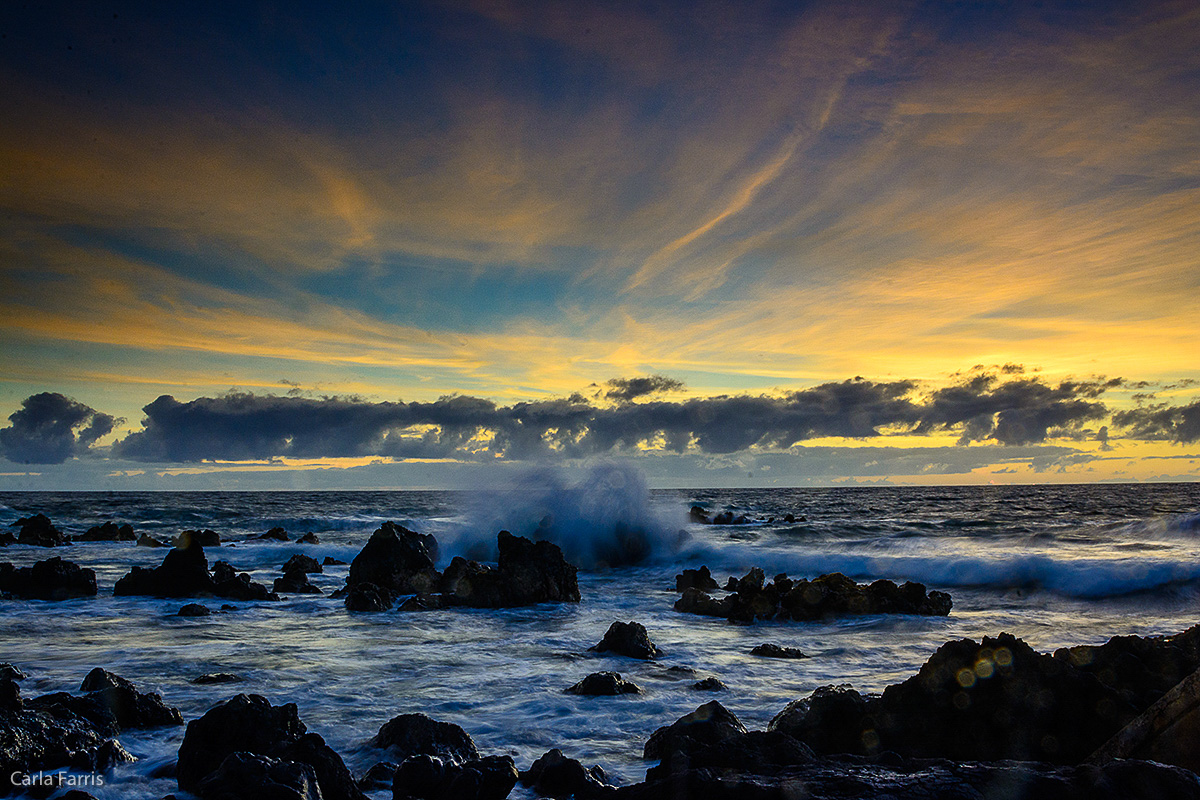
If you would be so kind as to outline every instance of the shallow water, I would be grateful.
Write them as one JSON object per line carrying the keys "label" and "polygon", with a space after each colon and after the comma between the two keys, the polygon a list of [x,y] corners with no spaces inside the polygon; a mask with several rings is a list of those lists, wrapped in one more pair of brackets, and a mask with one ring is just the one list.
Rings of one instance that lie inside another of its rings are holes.
{"label": "shallow water", "polygon": [[[519,534],[551,531],[580,564],[581,603],[503,610],[456,609],[422,613],[351,614],[329,597],[299,596],[276,603],[235,603],[236,609],[198,619],[174,615],[186,601],[112,597],[112,585],[134,565],[156,566],[166,551],[119,543],[81,543],[53,551],[14,544],[0,557],[23,566],[56,554],[97,571],[99,598],[62,602],[0,601],[0,661],[13,661],[32,676],[21,685],[24,696],[77,688],[91,667],[102,666],[162,695],[189,720],[238,692],[262,693],[274,703],[295,702],[306,725],[326,738],[357,773],[382,757],[364,744],[392,715],[417,711],[464,726],[484,753],[511,753],[521,769],[552,746],[589,764],[598,762],[620,783],[642,778],[641,746],[652,731],[716,697],[750,727],[762,727],[789,702],[824,684],[847,682],[870,692],[907,678],[946,640],[1011,632],[1040,650],[1103,641],[1115,634],[1172,634],[1196,624],[1200,579],[1200,488],[1195,484],[1057,487],[890,488],[646,492],[636,472],[608,467],[576,487],[541,477],[510,495],[424,492],[248,493],[12,493],[0,495],[0,525],[34,512],[46,513],[65,533],[78,533],[110,519],[165,538],[188,528],[212,528],[233,545],[207,551],[268,585],[295,551],[350,561],[381,521],[392,520],[439,537],[442,563],[458,552],[485,555],[500,526]],[[745,626],[674,612],[674,574],[704,563],[721,582],[754,566],[803,578],[839,569],[857,579],[918,580],[954,596],[950,617],[870,616],[811,623],[761,623]],[[101,798],[158,798],[175,790],[174,780],[146,777],[174,757],[184,729],[124,733],[120,740],[142,761],[118,768],[94,794]],[[587,652],[615,619],[641,621],[666,655],[651,663]],[[593,698],[564,695],[563,688],[598,670],[617,670],[644,689],[641,695]],[[648,561],[628,568],[595,566],[616,551],[614,529],[621,521],[645,531]],[[702,526],[686,521],[693,504],[752,516],[756,521],[740,526]],[[753,658],[748,650],[766,641],[800,648],[813,657],[799,661]],[[315,531],[320,545],[243,541],[280,524],[294,536]],[[220,671],[242,675],[245,683],[204,687],[189,683],[198,674]],[[309,578],[327,593],[343,584],[348,566],[335,566]],[[730,691],[714,694],[692,691],[690,684],[711,674],[726,682]],[[690,667],[694,676],[667,671],[672,666]],[[783,524],[787,512],[807,519]]]}

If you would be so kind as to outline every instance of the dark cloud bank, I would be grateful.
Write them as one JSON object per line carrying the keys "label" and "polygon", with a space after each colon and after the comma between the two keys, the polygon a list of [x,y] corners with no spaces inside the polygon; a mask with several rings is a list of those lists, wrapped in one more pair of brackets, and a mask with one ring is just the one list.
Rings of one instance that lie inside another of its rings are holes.
{"label": "dark cloud bank", "polygon": [[[1040,444],[1050,438],[1094,438],[1084,425],[1104,420],[1136,437],[1188,442],[1200,439],[1200,402],[1184,407],[1155,406],[1111,414],[1100,398],[1106,391],[1122,384],[1120,380],[1065,381],[1055,384],[1023,375],[976,373],[949,387],[924,392],[915,381],[876,382],[860,378],[825,384],[777,396],[757,395],[720,396],[672,401],[652,398],[661,392],[682,389],[681,382],[659,376],[611,380],[589,400],[582,395],[504,406],[475,397],[447,396],[432,402],[376,402],[340,397],[314,398],[237,393],[182,402],[166,394],[144,407],[143,428],[102,451],[115,459],[153,463],[373,456],[416,459],[448,458],[481,461],[587,457],[631,451],[648,443],[669,453],[733,454],[748,450],[777,451],[820,437],[870,439],[891,431],[921,434],[950,430],[959,434],[959,443],[990,442],[1005,446]],[[98,451],[92,445],[115,426],[115,419],[59,394],[45,393],[29,397],[0,432],[0,448],[7,459],[23,463],[56,463]]]}

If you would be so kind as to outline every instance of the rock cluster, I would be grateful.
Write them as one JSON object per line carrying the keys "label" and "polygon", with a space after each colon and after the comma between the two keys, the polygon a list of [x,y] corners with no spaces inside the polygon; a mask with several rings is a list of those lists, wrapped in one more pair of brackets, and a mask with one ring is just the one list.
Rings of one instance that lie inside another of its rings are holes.
{"label": "rock cluster", "polygon": [[787,619],[803,621],[844,615],[894,613],[947,616],[952,606],[950,595],[937,591],[927,591],[923,584],[908,582],[898,586],[890,580],[878,580],[868,585],[861,585],[840,573],[830,573],[811,580],[792,580],[785,574],[777,575],[768,585],[763,570],[755,567],[740,579],[730,577],[725,589],[729,594],[718,600],[694,584],[697,578],[686,573],[676,577],[677,585],[686,585],[682,596],[673,606],[680,612],[725,618],[732,622],[750,623],[758,619]]}
{"label": "rock cluster", "polygon": [[89,673],[81,687],[82,695],[59,692],[24,700],[14,677],[22,673],[6,672],[0,679],[0,766],[6,778],[14,772],[29,773],[66,767],[78,770],[104,771],[116,764],[135,760],[114,738],[124,730],[183,724],[178,711],[165,705],[159,695],[139,692],[128,680],[98,668]]}
{"label": "rock cluster", "polygon": [[16,543],[47,547],[63,546],[71,543],[71,538],[65,535],[44,515],[40,513],[30,517],[24,517],[17,520],[12,526],[20,528],[16,538]]}
{"label": "rock cluster", "polygon": [[97,592],[96,576],[93,570],[80,567],[76,564],[56,557],[35,563],[33,567],[16,568],[9,562],[0,563],[0,591],[21,598],[59,601],[74,598],[95,596]]}
{"label": "rock cluster", "polygon": [[380,527],[352,562],[344,592],[347,609],[358,611],[377,611],[389,609],[400,595],[415,595],[401,606],[401,610],[425,610],[458,606],[490,608],[514,607],[547,602],[578,602],[580,598],[575,567],[566,562],[558,545],[545,541],[534,542],[502,530],[498,536],[498,565],[490,566],[456,556],[441,574],[434,565],[438,550],[436,539],[431,535],[422,535],[390,522]]}
{"label": "rock cluster", "polygon": [[405,714],[392,718],[368,744],[386,750],[400,762],[392,775],[392,789],[395,800],[418,798],[422,800],[504,800],[519,779],[515,764],[510,756],[480,756],[471,737],[460,726],[433,720],[422,714]]}
{"label": "rock cluster", "polygon": [[117,581],[114,591],[115,596],[194,597],[214,596],[238,600],[273,600],[279,597],[262,585],[252,582],[246,573],[238,574],[226,561],[217,562],[210,574],[203,546],[190,539],[183,548],[174,548],[167,553],[161,565],[155,568],[133,567],[132,571]]}
{"label": "rock cluster", "polygon": [[136,541],[136,535],[131,525],[127,523],[119,525],[111,520],[99,526],[90,527],[87,532],[76,537],[75,541],[84,542],[111,541]]}

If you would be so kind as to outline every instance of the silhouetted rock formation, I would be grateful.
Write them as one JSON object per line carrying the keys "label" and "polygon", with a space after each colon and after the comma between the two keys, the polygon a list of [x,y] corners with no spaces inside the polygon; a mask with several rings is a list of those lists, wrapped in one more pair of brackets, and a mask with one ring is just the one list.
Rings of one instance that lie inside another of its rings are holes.
{"label": "silhouetted rock formation", "polygon": [[626,622],[615,621],[609,628],[600,642],[588,649],[597,652],[610,652],[634,658],[646,660],[654,659],[664,653],[652,642],[644,626],[636,622]]}
{"label": "silhouetted rock formation", "polygon": [[674,606],[677,611],[708,616],[722,617],[734,622],[750,623],[757,619],[811,620],[844,615],[894,613],[947,616],[952,606],[950,595],[937,591],[927,591],[923,584],[907,582],[899,586],[889,580],[878,580],[868,585],[860,585],[840,573],[830,573],[811,580],[791,580],[784,574],[777,575],[770,584],[766,584],[763,570],[755,567],[740,579],[730,578],[725,588],[730,594],[718,600],[699,588],[687,587]]}
{"label": "silhouetted rock formation", "polygon": [[37,562],[33,567],[16,568],[9,562],[0,563],[0,591],[21,598],[59,601],[68,599],[95,596],[97,592],[96,576],[93,570],[80,567],[74,563],[56,557]]}
{"label": "silhouetted rock formation", "polygon": [[71,540],[55,527],[49,518],[40,513],[30,517],[20,518],[11,526],[21,528],[16,539],[17,543],[46,547],[54,547],[69,544]]}
{"label": "silhouetted rock formation", "polygon": [[[189,723],[178,754],[177,775],[180,788],[204,796],[203,791],[225,791],[236,776],[254,780],[256,776],[292,776],[288,781],[302,776],[306,779],[290,784],[292,789],[315,783],[320,792],[311,795],[333,800],[362,800],[366,797],[358,788],[341,758],[317,734],[309,733],[299,718],[295,704],[272,706],[263,696],[240,694]],[[274,762],[292,762],[298,766],[281,766]],[[252,791],[235,796],[255,796]]]}
{"label": "silhouetted rock formation", "polygon": [[75,541],[82,542],[115,541],[135,541],[137,537],[131,525],[127,524],[119,525],[111,520],[99,526],[93,526],[85,533],[75,537]]}

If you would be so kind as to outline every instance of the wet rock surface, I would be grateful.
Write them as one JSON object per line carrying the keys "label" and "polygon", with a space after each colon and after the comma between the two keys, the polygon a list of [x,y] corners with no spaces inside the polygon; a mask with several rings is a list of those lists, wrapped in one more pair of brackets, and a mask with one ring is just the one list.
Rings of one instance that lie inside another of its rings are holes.
{"label": "wet rock surface", "polygon": [[407,594],[436,591],[441,578],[434,565],[438,552],[436,539],[431,535],[423,535],[391,522],[387,522],[374,532],[368,542],[351,563],[346,586],[369,583],[395,594]]}
{"label": "wet rock surface", "polygon": [[644,626],[636,622],[625,622],[615,621],[609,628],[600,642],[588,649],[597,652],[609,652],[637,659],[650,660],[662,655],[663,651],[654,644]]}
{"label": "wet rock surface", "polygon": [[878,580],[868,585],[860,585],[840,573],[830,573],[811,580],[794,580],[782,573],[766,584],[763,569],[755,568],[739,579],[731,577],[724,588],[729,594],[719,599],[686,581],[682,596],[673,607],[679,612],[726,618],[732,622],[751,623],[757,620],[788,619],[800,621],[814,620],[839,616],[893,613],[947,616],[953,602],[947,593],[927,590],[923,584],[909,582],[899,585],[887,580]]}
{"label": "wet rock surface", "polygon": [[[248,769],[251,775],[311,774],[319,791],[313,795],[331,800],[362,800],[365,796],[357,787],[343,761],[318,735],[308,732],[299,718],[295,704],[273,706],[263,696],[239,694],[189,723],[178,753],[177,775],[180,788],[201,795],[207,781],[215,774],[220,775],[222,767],[230,757],[239,754],[244,757],[235,761],[239,770]],[[279,762],[290,762],[301,766],[269,768],[272,764],[252,756],[263,756]],[[227,786],[228,782],[221,780],[216,785]]]}
{"label": "wet rock surface", "polygon": [[756,646],[750,650],[750,654],[753,655],[766,658],[789,659],[806,659],[810,657],[799,649],[779,645],[772,643],[765,643]]}
{"label": "wet rock surface", "polygon": [[397,769],[393,778],[393,799],[401,800],[502,800],[508,796],[518,779],[518,773],[511,756],[490,756],[462,763],[446,761],[434,756],[418,755],[405,760]]}
{"label": "wet rock surface", "polygon": [[376,735],[368,742],[371,746],[387,750],[399,763],[414,755],[434,756],[448,762],[459,763],[476,760],[480,757],[472,738],[458,725],[434,720],[423,714],[402,714],[393,718],[382,726]]}
{"label": "wet rock surface", "polygon": [[608,671],[589,674],[582,680],[566,689],[565,693],[588,696],[612,696],[624,694],[641,694],[641,689],[634,683],[623,679],[620,673]]}
{"label": "wet rock surface", "polygon": [[586,768],[577,760],[566,757],[561,750],[556,748],[547,752],[533,762],[529,769],[518,774],[521,784],[533,790],[539,797],[588,799],[609,794],[615,788],[608,784],[607,776],[599,765]]}

